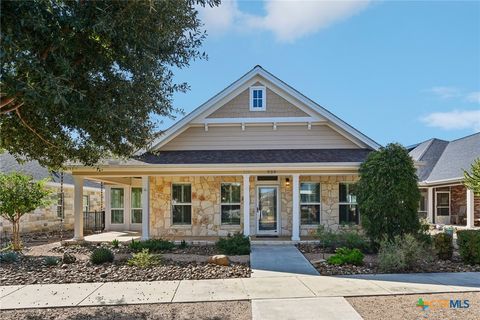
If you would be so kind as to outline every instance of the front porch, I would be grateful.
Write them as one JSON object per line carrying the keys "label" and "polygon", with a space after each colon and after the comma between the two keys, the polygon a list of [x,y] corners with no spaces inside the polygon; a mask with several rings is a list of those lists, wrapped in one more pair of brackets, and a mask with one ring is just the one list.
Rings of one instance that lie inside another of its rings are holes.
{"label": "front porch", "polygon": [[[331,229],[337,229],[339,225],[346,223],[359,223],[359,218],[355,200],[354,184],[357,180],[356,168],[339,172],[324,169],[323,172],[287,173],[279,172],[264,172],[244,174],[233,173],[185,174],[165,174],[108,176],[98,171],[95,175],[74,175],[75,187],[74,197],[75,217],[75,240],[92,240],[84,238],[82,212],[82,189],[75,186],[82,184],[84,179],[90,179],[105,182],[105,231],[116,232],[127,230],[134,232],[142,239],[163,238],[175,241],[183,240],[200,243],[208,240],[212,242],[229,234],[242,233],[259,242],[272,241],[286,241],[290,242],[311,241],[319,225],[323,225]],[[105,239],[102,234],[94,237]]]}

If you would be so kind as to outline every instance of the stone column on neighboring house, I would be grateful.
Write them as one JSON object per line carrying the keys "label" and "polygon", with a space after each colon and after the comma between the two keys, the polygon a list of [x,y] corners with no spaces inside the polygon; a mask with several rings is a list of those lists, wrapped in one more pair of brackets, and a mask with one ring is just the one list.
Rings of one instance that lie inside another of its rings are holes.
{"label": "stone column on neighboring house", "polygon": [[80,176],[73,176],[74,186],[74,240],[81,241],[84,239],[83,232],[83,191],[84,177]]}
{"label": "stone column on neighboring house", "polygon": [[434,209],[434,198],[433,187],[428,187],[427,200],[427,220],[429,223],[433,223]]}
{"label": "stone column on neighboring house", "polygon": [[244,210],[243,219],[243,225],[244,229],[243,233],[246,237],[250,235],[250,175],[248,174],[244,174],[243,177],[243,212]]}
{"label": "stone column on neighboring house", "polygon": [[474,193],[472,190],[466,189],[466,221],[467,219],[466,224],[467,228],[470,228],[474,227]]}
{"label": "stone column on neighboring house", "polygon": [[142,240],[148,240],[150,236],[149,228],[150,218],[150,189],[149,176],[142,176],[142,236]]}
{"label": "stone column on neighboring house", "polygon": [[291,240],[294,241],[299,241],[300,239],[300,204],[299,198],[300,194],[299,189],[299,174],[295,174],[293,175],[292,176],[292,207],[292,235]]}

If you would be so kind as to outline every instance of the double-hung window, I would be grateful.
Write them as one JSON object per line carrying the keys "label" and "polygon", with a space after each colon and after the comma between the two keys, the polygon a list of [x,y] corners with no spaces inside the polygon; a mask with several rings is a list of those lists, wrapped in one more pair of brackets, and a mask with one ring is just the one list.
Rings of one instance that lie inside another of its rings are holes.
{"label": "double-hung window", "polygon": [[356,198],[356,184],[352,183],[339,183],[339,224],[359,224],[359,215],[357,203]]}
{"label": "double-hung window", "polygon": [[174,225],[191,225],[191,212],[192,208],[191,203],[191,184],[172,184],[172,213],[173,219],[172,221]]}
{"label": "double-hung window", "polygon": [[138,224],[142,223],[142,188],[137,187],[133,187],[131,190],[131,223],[134,224]]}
{"label": "double-hung window", "polygon": [[421,195],[419,203],[418,213],[419,217],[423,218],[427,218],[427,214],[428,196],[427,190],[423,189],[421,189],[420,192]]}
{"label": "double-hung window", "polygon": [[111,188],[111,197],[110,201],[111,207],[111,223],[114,224],[123,224],[124,222],[124,189],[122,188]]}
{"label": "double-hung window", "polygon": [[450,214],[450,194],[448,191],[442,192],[438,191],[440,192],[436,192],[436,212],[437,216],[449,216]]}
{"label": "double-hung window", "polygon": [[221,183],[221,223],[228,225],[239,225],[240,223],[240,183]]}
{"label": "double-hung window", "polygon": [[250,111],[265,111],[266,109],[266,91],[265,87],[261,86],[253,86],[255,87],[250,87]]}
{"label": "double-hung window", "polygon": [[83,207],[84,207],[83,211],[84,213],[88,213],[90,210],[90,197],[87,195],[83,195]]}
{"label": "double-hung window", "polygon": [[314,225],[320,223],[321,202],[320,193],[320,183],[306,182],[301,182],[300,185],[300,200],[301,220],[301,224],[308,225]]}

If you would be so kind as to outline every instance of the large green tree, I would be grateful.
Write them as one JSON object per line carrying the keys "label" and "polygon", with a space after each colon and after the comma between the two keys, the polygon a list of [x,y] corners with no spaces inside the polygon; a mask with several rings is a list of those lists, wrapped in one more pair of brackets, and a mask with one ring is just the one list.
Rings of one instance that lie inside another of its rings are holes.
{"label": "large green tree", "polygon": [[480,196],[480,158],[477,158],[471,166],[471,173],[467,172],[469,171],[464,170],[464,183],[467,188],[473,191],[476,195]]}
{"label": "large green tree", "polygon": [[396,235],[402,236],[408,233],[416,234],[421,229],[417,211],[420,198],[420,194],[417,184],[416,170],[412,159],[405,148],[398,144],[390,144],[369,154],[368,158],[361,166],[359,172],[360,176],[357,199],[362,218],[362,224],[366,233],[377,246],[382,239],[393,240]]}
{"label": "large green tree", "polygon": [[1,1],[1,68],[0,147],[17,156],[38,160],[41,164],[56,168],[70,160],[92,165],[105,155],[129,156],[153,137],[158,117],[171,117],[177,110],[172,103],[172,97],[175,92],[185,92],[188,88],[187,83],[174,83],[173,70],[186,67],[193,59],[206,57],[199,49],[205,36],[197,10],[198,6],[219,5],[219,0],[158,0],[136,1],[32,0],[28,1]]}
{"label": "large green tree", "polygon": [[0,216],[9,221],[12,225],[12,242],[14,250],[21,250],[21,243],[19,234],[20,228],[20,220],[22,216],[34,210],[39,207],[49,205],[52,201],[50,196],[52,192],[45,186],[46,180],[35,181],[32,177],[19,173],[4,174],[0,173]]}

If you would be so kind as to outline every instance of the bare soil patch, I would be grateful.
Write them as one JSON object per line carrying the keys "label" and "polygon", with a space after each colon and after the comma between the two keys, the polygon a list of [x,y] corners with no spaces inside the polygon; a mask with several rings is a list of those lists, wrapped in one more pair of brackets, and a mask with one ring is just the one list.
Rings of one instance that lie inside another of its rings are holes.
{"label": "bare soil patch", "polygon": [[[393,320],[424,319],[449,319],[478,320],[480,313],[480,292],[474,292],[472,293],[425,294],[417,295],[402,295],[382,296],[360,297],[350,297],[346,299],[365,320],[382,320],[386,319]],[[451,308],[442,306],[442,302],[435,302],[433,306],[425,310],[420,307],[416,306],[420,298],[425,302],[447,300],[449,305],[450,300],[469,300],[469,308]]]}
{"label": "bare soil patch", "polygon": [[2,312],[2,319],[14,319],[19,320],[24,319],[35,320],[58,319],[63,320],[67,319],[82,320],[94,319],[103,320],[138,320],[142,319],[181,320],[191,319],[198,320],[247,320],[251,319],[251,305],[249,301],[230,301],[226,302],[179,303],[113,306],[59,308],[16,310]]}

